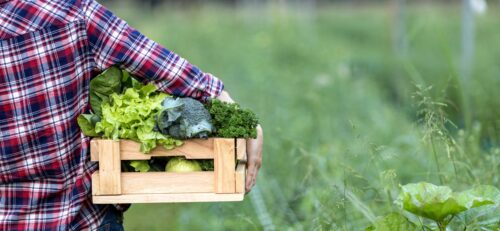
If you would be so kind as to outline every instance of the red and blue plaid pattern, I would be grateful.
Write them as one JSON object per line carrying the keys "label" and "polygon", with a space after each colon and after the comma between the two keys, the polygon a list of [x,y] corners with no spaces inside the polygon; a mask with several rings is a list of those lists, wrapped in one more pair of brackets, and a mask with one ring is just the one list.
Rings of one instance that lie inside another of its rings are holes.
{"label": "red and blue plaid pattern", "polygon": [[165,92],[180,96],[188,96],[202,100],[219,95],[223,87],[222,83],[212,75],[204,73],[177,55],[145,37],[93,0],[0,1],[0,230],[93,230],[99,225],[106,207],[92,204],[90,192],[91,188],[90,176],[96,169],[96,164],[89,162],[89,139],[82,134],[76,122],[77,115],[88,111],[88,91],[90,78],[107,67],[118,65],[145,81],[152,82]]}

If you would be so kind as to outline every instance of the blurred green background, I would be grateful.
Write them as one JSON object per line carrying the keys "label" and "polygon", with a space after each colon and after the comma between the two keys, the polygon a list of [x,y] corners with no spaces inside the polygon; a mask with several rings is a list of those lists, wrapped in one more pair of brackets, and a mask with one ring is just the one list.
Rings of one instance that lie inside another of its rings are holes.
{"label": "blurred green background", "polygon": [[[392,201],[398,196],[398,185],[422,181],[448,185],[458,191],[479,184],[499,185],[500,150],[498,144],[500,137],[500,96],[497,92],[500,85],[500,48],[498,44],[500,23],[499,1],[490,1],[485,14],[463,11],[462,1],[359,1],[241,1],[199,1],[151,1],[147,2],[105,1],[105,5],[147,36],[179,54],[205,71],[220,77],[235,100],[258,114],[265,132],[264,160],[256,188],[240,203],[154,204],[135,204],[125,215],[125,230],[364,230],[376,217],[399,209]],[[496,214],[483,219],[498,221],[499,209]],[[482,220],[465,221],[472,227]]]}

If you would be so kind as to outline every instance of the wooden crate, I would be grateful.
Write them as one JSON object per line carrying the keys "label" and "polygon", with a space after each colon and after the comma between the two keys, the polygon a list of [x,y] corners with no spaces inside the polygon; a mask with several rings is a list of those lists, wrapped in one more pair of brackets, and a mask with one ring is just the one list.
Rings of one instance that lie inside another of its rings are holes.
{"label": "wooden crate", "polygon": [[[114,140],[95,139],[91,140],[91,161],[99,161],[99,170],[92,175],[92,189],[93,203],[98,204],[131,203],[158,203],[191,202],[242,201],[244,194],[246,151],[246,141],[242,139],[211,138],[204,140],[198,139],[186,140],[183,145],[172,150],[167,150],[162,147],[158,147],[148,154],[144,154],[139,151],[140,143],[128,140],[112,141]],[[155,172],[121,172],[121,160],[147,160],[154,156],[184,156],[188,159],[214,159],[214,171],[193,172],[187,173]]]}

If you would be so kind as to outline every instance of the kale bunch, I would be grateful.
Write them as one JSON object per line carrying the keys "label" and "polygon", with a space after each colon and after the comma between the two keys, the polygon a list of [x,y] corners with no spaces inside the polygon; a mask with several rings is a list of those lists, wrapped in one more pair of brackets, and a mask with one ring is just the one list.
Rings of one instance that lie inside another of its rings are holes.
{"label": "kale bunch", "polygon": [[238,104],[234,103],[229,103],[223,102],[219,100],[214,99],[206,106],[212,118],[212,123],[216,130],[214,134],[215,137],[228,138],[256,138],[257,134],[256,128],[258,124],[258,120],[256,114],[250,110],[246,109],[242,109]]}

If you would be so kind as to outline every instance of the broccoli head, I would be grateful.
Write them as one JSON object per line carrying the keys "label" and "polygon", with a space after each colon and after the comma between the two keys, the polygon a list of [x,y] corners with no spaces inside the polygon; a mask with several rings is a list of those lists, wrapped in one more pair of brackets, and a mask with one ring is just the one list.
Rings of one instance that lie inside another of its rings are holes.
{"label": "broccoli head", "polygon": [[208,138],[209,134],[213,132],[212,119],[210,114],[203,104],[192,98],[167,98],[162,102],[163,110],[157,120],[158,130],[162,133],[178,139],[197,138]]}

